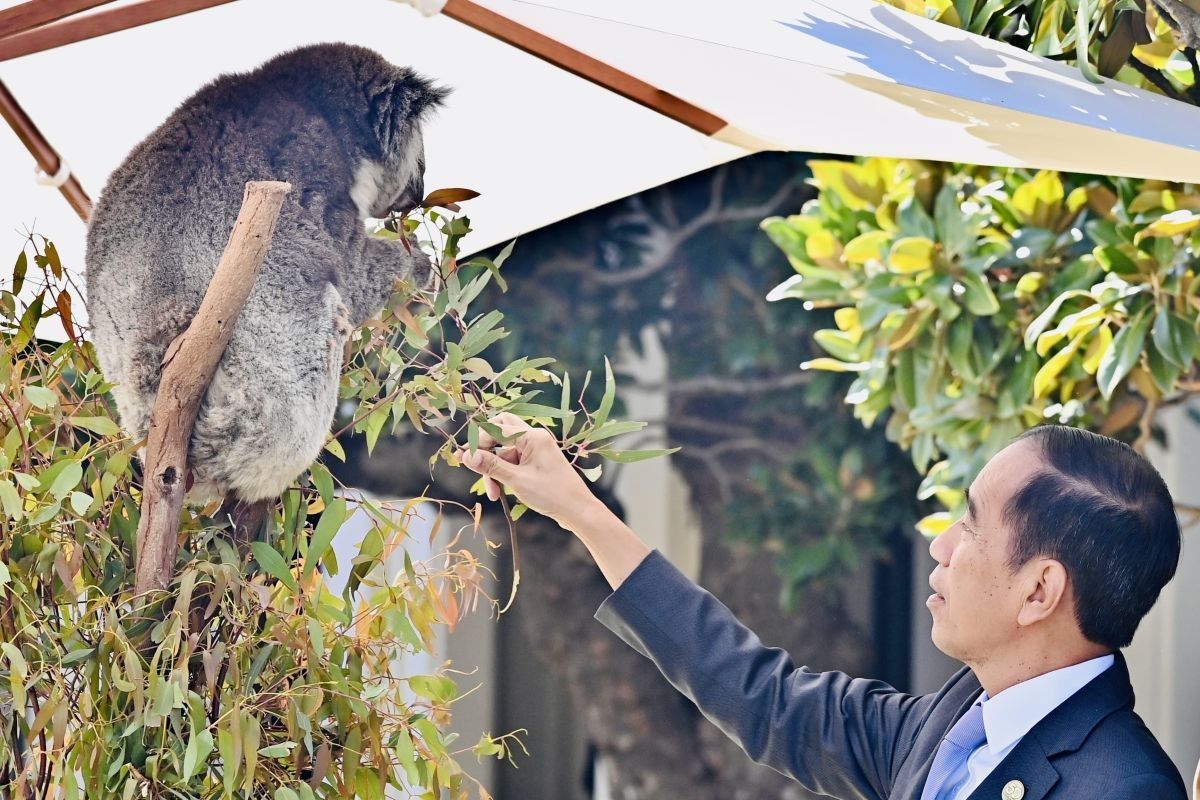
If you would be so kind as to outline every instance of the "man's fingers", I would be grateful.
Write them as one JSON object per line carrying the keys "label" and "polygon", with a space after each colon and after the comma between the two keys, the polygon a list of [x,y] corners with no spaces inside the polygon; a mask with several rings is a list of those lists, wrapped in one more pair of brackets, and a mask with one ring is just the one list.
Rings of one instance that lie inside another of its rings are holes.
{"label": "man's fingers", "polygon": [[510,483],[515,465],[492,452],[480,449],[472,453],[468,451],[463,452],[461,459],[466,466],[477,473],[487,476],[503,483]]}
{"label": "man's fingers", "polygon": [[514,431],[527,430],[532,430],[531,426],[519,417],[509,412],[501,412],[489,418],[490,422],[502,428],[502,430],[506,427],[512,428]]}

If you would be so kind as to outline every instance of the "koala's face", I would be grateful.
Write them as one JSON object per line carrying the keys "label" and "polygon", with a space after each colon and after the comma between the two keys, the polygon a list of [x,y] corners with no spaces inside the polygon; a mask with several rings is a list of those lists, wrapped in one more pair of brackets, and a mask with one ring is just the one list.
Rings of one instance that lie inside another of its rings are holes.
{"label": "koala's face", "polygon": [[359,164],[350,194],[363,217],[384,218],[391,212],[404,213],[418,207],[425,196],[423,179],[425,163],[422,134],[418,124],[412,124],[409,136],[398,137],[401,144],[398,151],[389,155],[381,162],[365,159]]}

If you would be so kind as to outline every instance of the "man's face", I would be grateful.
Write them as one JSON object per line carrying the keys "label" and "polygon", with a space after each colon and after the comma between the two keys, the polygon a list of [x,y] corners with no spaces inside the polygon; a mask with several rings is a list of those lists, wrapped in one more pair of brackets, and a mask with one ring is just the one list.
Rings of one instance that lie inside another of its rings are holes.
{"label": "man's face", "polygon": [[969,508],[964,517],[930,543],[930,553],[938,563],[929,579],[935,593],[926,601],[933,618],[932,640],[945,653],[974,667],[986,663],[992,653],[1000,652],[1018,636],[1017,617],[1028,589],[1021,570],[1011,572],[1008,565],[1011,532],[1002,520],[1003,509],[1015,492],[1025,485],[1042,464],[1042,457],[1036,445],[1023,441],[1010,445],[989,461],[969,489]]}

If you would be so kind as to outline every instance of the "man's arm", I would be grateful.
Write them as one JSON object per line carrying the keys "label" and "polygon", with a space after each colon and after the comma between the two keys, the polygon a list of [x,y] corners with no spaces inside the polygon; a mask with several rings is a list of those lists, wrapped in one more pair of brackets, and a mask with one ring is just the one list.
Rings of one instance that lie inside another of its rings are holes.
{"label": "man's arm", "polygon": [[596,615],[599,620],[658,666],[663,675],[710,720],[742,747],[751,758],[797,780],[812,791],[843,798],[885,798],[889,795],[902,743],[911,740],[925,700],[901,694],[882,682],[858,680],[837,672],[815,673],[795,666],[785,651],[765,646],[714,597],[677,571],[660,553],[652,552],[602,605]]}
{"label": "man's arm", "polygon": [[1145,773],[1124,779],[1110,791],[1104,795],[1104,800],[1144,800],[1151,797],[1157,800],[1187,800],[1186,794],[1179,783],[1160,773]]}
{"label": "man's arm", "polygon": [[489,496],[497,497],[503,483],[525,504],[575,533],[594,557],[614,591],[597,612],[597,618],[657,665],[667,679],[755,760],[792,777],[814,791],[844,798],[885,798],[928,699],[912,698],[880,682],[855,680],[841,673],[815,673],[795,667],[784,651],[766,647],[715,598],[682,575],[594,497],[563,456],[549,432],[532,430],[509,414],[492,418],[505,434],[518,436],[506,449],[481,434],[481,453],[460,453],[465,465],[487,477]]}

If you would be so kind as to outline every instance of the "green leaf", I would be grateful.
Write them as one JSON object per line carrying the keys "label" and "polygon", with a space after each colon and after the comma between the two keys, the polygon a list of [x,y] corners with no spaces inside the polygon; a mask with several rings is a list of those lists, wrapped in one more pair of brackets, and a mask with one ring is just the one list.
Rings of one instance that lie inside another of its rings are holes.
{"label": "green leaf", "polygon": [[23,507],[19,495],[15,486],[9,480],[0,480],[0,506],[8,518],[18,522],[23,517]]}
{"label": "green leaf", "polygon": [[1167,308],[1160,308],[1155,317],[1152,334],[1154,344],[1165,358],[1180,369],[1186,368],[1191,362],[1196,336],[1191,324],[1185,319],[1173,313]]}
{"label": "green leaf", "polygon": [[1145,339],[1151,320],[1148,307],[1140,312],[1118,331],[1111,346],[1102,360],[1097,373],[1097,384],[1104,398],[1109,399],[1118,384],[1125,378],[1136,363],[1143,350]]}
{"label": "green leaf", "polygon": [[473,356],[481,352],[493,343],[507,336],[508,332],[503,329],[493,329],[504,318],[501,312],[493,310],[471,325],[459,343],[462,349],[464,357]]}
{"label": "green leaf", "polygon": [[331,502],[334,496],[334,483],[332,475],[326,467],[319,463],[314,463],[311,468],[310,473],[311,481],[318,490],[320,496],[323,502],[327,504]]}
{"label": "green leaf", "polygon": [[38,476],[37,490],[41,492],[48,491],[56,500],[60,500],[79,483],[83,472],[82,468],[78,461],[70,460],[56,462]]}
{"label": "green leaf", "polygon": [[[300,795],[292,789],[287,787],[280,787],[275,790],[274,796],[274,800],[301,800]],[[272,748],[264,748],[259,751],[260,755],[264,755],[263,751]]]}
{"label": "green leaf", "polygon": [[1137,264],[1117,247],[1112,245],[1105,245],[1094,248],[1093,254],[1097,261],[1107,271],[1123,276],[1137,275],[1139,271]]}
{"label": "green leaf", "polygon": [[667,449],[635,450],[620,451],[602,448],[595,451],[596,454],[611,461],[619,463],[632,463],[658,457],[672,454],[679,451],[679,447]]}
{"label": "green leaf", "polygon": [[214,740],[212,735],[207,729],[190,735],[185,751],[183,766],[183,776],[185,780],[191,778],[205,769],[207,765],[207,758],[214,748]]}
{"label": "green leaf", "polygon": [[899,239],[893,244],[888,257],[888,265],[894,272],[905,274],[926,270],[932,267],[936,244],[932,239],[921,237],[904,237]]}
{"label": "green leaf", "polygon": [[16,261],[13,272],[12,294],[19,295],[22,289],[28,266],[28,260],[27,255],[23,249],[19,254]]}
{"label": "green leaf", "polygon": [[268,574],[277,579],[290,589],[294,593],[298,593],[299,588],[284,559],[269,543],[257,541],[250,544],[255,559],[263,570]]}
{"label": "green leaf", "polygon": [[977,316],[990,316],[1000,311],[1000,304],[992,289],[985,278],[972,272],[966,271],[958,278],[965,290],[964,301],[967,309]]}
{"label": "green leaf", "polygon": [[93,416],[79,416],[75,417],[70,417],[68,420],[72,426],[89,430],[105,436],[113,436],[120,433],[120,429],[116,422],[107,417]]}
{"label": "green leaf", "polygon": [[1176,382],[1182,372],[1182,368],[1163,356],[1157,345],[1146,347],[1147,362],[1150,374],[1159,391],[1165,394],[1173,391]]}
{"label": "green leaf", "polygon": [[831,358],[822,357],[806,361],[801,363],[801,369],[806,370],[819,370],[833,372],[864,372],[871,367],[870,362],[860,362],[848,363]]}
{"label": "green leaf", "polygon": [[347,518],[345,498],[337,497],[328,504],[321,515],[309,545],[304,568],[303,575],[306,579],[314,570],[329,548],[336,534]]}
{"label": "green leaf", "polygon": [[346,459],[345,451],[339,441],[335,438],[332,438],[325,444],[324,449],[344,463]]}
{"label": "green leaf", "polygon": [[282,758],[288,756],[291,751],[296,745],[292,742],[287,742],[270,745],[260,748],[257,751],[260,756],[267,758]]}
{"label": "green leaf", "polygon": [[87,493],[75,491],[71,493],[70,500],[70,505],[77,515],[84,516],[91,505],[94,498]]}
{"label": "green leaf", "polygon": [[1087,296],[1088,292],[1081,290],[1068,290],[1055,298],[1035,319],[1026,331],[1024,337],[1024,342],[1027,349],[1033,348],[1038,338],[1046,329],[1053,320],[1065,302],[1075,297]]}
{"label": "green leaf", "polygon": [[890,232],[879,230],[865,232],[849,241],[844,247],[842,256],[844,260],[851,264],[862,265],[872,261],[882,262],[892,237]]}
{"label": "green leaf", "polygon": [[917,237],[932,240],[937,236],[934,222],[918,198],[914,195],[906,199],[900,207],[897,220],[902,235],[908,237]]}
{"label": "green leaf", "polygon": [[555,407],[545,405],[529,403],[514,403],[504,407],[503,410],[520,416],[529,417],[537,417],[560,418],[567,416],[559,409]]}
{"label": "green leaf", "polygon": [[937,238],[941,242],[946,258],[953,259],[970,252],[973,248],[978,232],[976,216],[965,214],[959,201],[956,187],[948,182],[940,190],[935,201],[935,224],[937,231]]}
{"label": "green leaf", "polygon": [[452,680],[443,676],[419,676],[412,676],[408,679],[409,685],[418,696],[440,703],[446,703],[452,700],[457,694],[457,688]]}
{"label": "green leaf", "polygon": [[592,421],[595,426],[602,426],[608,418],[614,403],[616,390],[616,384],[610,360],[605,356],[605,387],[601,401],[593,417]]}
{"label": "green leaf", "polygon": [[590,429],[582,437],[585,441],[595,442],[633,432],[640,431],[646,427],[646,423],[638,421],[609,421],[603,425]]}
{"label": "green leaf", "polygon": [[26,385],[24,388],[24,394],[31,404],[40,409],[47,410],[57,405],[58,397],[55,392],[42,386],[32,385]]}
{"label": "green leaf", "polygon": [[1047,396],[1057,383],[1058,377],[1064,370],[1074,357],[1087,333],[1085,332],[1079,334],[1066,346],[1048,360],[1038,371],[1034,379],[1034,398]]}
{"label": "green leaf", "polygon": [[822,329],[814,332],[813,337],[819,346],[832,356],[842,361],[853,362],[861,360],[859,356],[859,343],[850,335],[842,331],[831,329]]}
{"label": "green leaf", "polygon": [[947,530],[954,524],[955,520],[950,513],[942,511],[929,514],[916,523],[916,527],[919,532],[929,538],[934,538]]}
{"label": "green leaf", "polygon": [[372,452],[380,434],[390,414],[390,406],[382,405],[374,409],[363,422],[364,429],[366,434],[368,454]]}
{"label": "green leaf", "polygon": [[50,267],[53,274],[56,278],[62,278],[63,274],[63,270],[60,257],[55,246],[52,242],[46,242],[44,253],[47,263]]}

